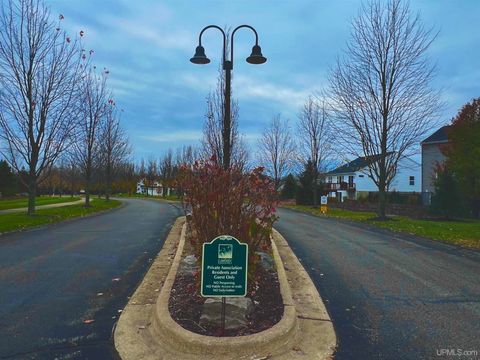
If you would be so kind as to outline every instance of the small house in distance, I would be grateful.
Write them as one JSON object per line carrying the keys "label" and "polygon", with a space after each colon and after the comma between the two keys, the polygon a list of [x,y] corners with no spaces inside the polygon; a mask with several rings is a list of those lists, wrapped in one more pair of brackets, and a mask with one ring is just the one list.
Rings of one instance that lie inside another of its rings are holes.
{"label": "small house in distance", "polygon": [[139,194],[151,196],[163,196],[163,187],[161,183],[157,181],[148,181],[145,179],[141,179],[137,184],[136,193]]}
{"label": "small house in distance", "polygon": [[[367,197],[370,192],[378,192],[378,188],[372,179],[369,174],[368,166],[373,162],[379,160],[379,155],[365,157],[360,157],[331,171],[326,174],[325,185],[329,197],[335,197],[340,201],[347,199],[356,200],[363,197]],[[392,192],[395,191],[399,193],[419,193],[421,189],[421,169],[420,164],[410,159],[402,159],[399,162],[396,176],[391,183],[388,191]]]}
{"label": "small house in distance", "polygon": [[442,127],[421,142],[422,173],[422,196],[424,205],[429,205],[431,201],[431,196],[434,191],[434,182],[437,176],[436,169],[437,165],[444,163],[447,157],[441,152],[441,147],[448,143],[448,131],[451,125],[447,125]]}

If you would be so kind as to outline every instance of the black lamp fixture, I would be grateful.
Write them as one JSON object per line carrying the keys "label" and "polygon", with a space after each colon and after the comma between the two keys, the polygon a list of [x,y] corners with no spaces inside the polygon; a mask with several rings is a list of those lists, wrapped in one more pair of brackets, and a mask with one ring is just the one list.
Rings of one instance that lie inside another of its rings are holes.
{"label": "black lamp fixture", "polygon": [[210,59],[205,55],[205,49],[203,48],[204,47],[200,45],[196,47],[195,55],[190,59],[191,62],[195,64],[206,64],[210,63]]}
{"label": "black lamp fixture", "polygon": [[252,49],[252,52],[250,56],[246,58],[246,61],[251,64],[262,64],[266,62],[268,60],[262,55],[261,48],[259,45],[254,45]]}

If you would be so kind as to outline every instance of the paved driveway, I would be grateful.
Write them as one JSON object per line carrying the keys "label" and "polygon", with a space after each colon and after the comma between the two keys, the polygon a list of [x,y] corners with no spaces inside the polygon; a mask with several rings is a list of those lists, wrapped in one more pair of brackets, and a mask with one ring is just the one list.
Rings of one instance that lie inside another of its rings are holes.
{"label": "paved driveway", "polygon": [[[0,236],[0,359],[111,359],[116,357],[111,338],[112,328],[122,308],[148,268],[151,260],[158,253],[175,219],[180,213],[177,206],[165,203],[138,199],[124,199],[125,206],[104,214],[31,231]],[[83,320],[95,320],[87,325]]]}
{"label": "paved driveway", "polygon": [[[322,296],[333,320],[339,341],[339,348],[335,359],[440,359],[444,358],[467,359],[480,359],[480,252],[456,247],[408,236],[403,236],[387,231],[371,229],[364,226],[330,219],[324,219],[281,208],[279,212],[280,219],[276,227],[287,240],[308,271]],[[442,349],[460,349],[464,351],[476,350],[479,356],[438,356]]]}

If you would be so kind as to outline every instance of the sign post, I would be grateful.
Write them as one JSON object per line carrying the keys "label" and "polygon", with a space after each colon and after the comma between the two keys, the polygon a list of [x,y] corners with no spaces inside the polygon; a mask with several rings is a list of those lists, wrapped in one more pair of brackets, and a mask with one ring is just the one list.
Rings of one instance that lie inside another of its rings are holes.
{"label": "sign post", "polygon": [[245,297],[247,292],[248,254],[248,245],[244,243],[240,243],[236,238],[227,235],[217,237],[210,242],[203,244],[202,253],[201,294],[204,297],[222,297],[222,311],[221,315],[222,331],[222,335],[224,334],[225,324],[225,313],[226,297]]}
{"label": "sign post", "polygon": [[328,197],[326,196],[321,196],[321,206],[320,211],[321,209],[322,214],[326,214],[327,210]]}

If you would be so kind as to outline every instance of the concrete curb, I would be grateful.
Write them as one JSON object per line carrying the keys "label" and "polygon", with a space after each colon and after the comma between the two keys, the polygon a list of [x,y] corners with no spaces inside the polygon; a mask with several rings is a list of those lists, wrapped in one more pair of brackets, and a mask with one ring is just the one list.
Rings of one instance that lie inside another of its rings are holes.
{"label": "concrete curb", "polygon": [[[271,358],[276,359],[326,359],[333,353],[336,342],[335,334],[330,319],[312,282],[284,239],[278,232],[274,231],[272,245],[274,258],[277,269],[284,306],[284,313],[282,319],[270,329],[252,335],[220,338],[195,334],[183,328],[171,318],[168,308],[170,293],[182,255],[185,238],[185,217],[180,217],[174,224],[162,250],[144,279],[124,310],[115,329],[115,346],[122,359],[251,359]],[[151,291],[152,281],[160,281],[162,288],[155,304]],[[293,282],[300,282],[291,288]],[[318,335],[309,333],[321,331]],[[307,336],[311,341],[304,341]]]}

